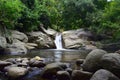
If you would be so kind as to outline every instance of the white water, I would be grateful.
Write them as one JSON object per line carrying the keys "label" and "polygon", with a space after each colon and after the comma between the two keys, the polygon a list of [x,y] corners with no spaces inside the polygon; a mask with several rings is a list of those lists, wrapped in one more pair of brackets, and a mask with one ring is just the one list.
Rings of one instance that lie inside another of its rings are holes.
{"label": "white water", "polygon": [[55,39],[55,41],[54,41],[57,49],[59,50],[63,49],[62,42],[62,35],[59,33],[57,33]]}

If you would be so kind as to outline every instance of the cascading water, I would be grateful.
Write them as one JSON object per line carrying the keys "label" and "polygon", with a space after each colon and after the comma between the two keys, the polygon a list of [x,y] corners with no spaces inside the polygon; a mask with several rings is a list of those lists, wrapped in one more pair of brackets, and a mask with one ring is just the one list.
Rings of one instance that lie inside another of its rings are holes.
{"label": "cascading water", "polygon": [[59,33],[57,33],[55,38],[55,42],[54,40],[56,47],[56,48],[60,50],[61,49],[63,49],[62,42],[62,35]]}

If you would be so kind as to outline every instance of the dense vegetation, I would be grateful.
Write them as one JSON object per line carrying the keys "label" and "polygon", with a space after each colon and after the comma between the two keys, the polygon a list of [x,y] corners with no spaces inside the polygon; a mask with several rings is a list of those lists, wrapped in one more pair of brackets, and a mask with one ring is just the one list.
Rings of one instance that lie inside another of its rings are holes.
{"label": "dense vegetation", "polygon": [[56,30],[60,31],[74,29],[82,28],[86,28],[91,30],[98,34],[105,34],[111,37],[111,38],[118,39],[120,38],[120,0],[113,0],[109,2],[106,0],[0,0],[0,27],[6,27],[10,29],[16,29],[22,31],[28,31],[35,30],[39,30],[40,24],[43,23],[45,28],[50,27]]}

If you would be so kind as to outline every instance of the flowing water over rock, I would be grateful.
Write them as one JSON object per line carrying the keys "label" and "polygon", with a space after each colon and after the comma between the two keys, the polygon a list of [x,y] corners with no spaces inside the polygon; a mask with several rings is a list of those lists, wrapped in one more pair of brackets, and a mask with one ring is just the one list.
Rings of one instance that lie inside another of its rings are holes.
{"label": "flowing water over rock", "polygon": [[57,49],[59,50],[63,49],[62,40],[62,35],[59,33],[57,33],[55,39],[55,41],[54,41]]}

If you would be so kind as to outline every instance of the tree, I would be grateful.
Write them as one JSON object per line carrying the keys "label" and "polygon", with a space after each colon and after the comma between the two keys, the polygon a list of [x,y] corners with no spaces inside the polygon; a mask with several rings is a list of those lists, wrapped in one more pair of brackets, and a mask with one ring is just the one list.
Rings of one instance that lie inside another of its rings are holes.
{"label": "tree", "polygon": [[65,0],[65,2],[63,3],[65,3],[64,7],[63,16],[64,19],[63,22],[65,29],[74,29],[82,27],[88,27],[91,25],[86,21],[87,15],[88,14],[90,14],[95,11],[95,5],[94,5],[92,0]]}
{"label": "tree", "polygon": [[8,28],[12,28],[15,26],[13,25],[17,23],[17,18],[18,20],[21,16],[21,13],[20,13],[23,9],[24,4],[23,6],[22,3],[18,0],[0,0],[0,26],[1,24],[3,28],[3,26]]}
{"label": "tree", "polygon": [[112,38],[116,39],[120,39],[120,7],[119,3],[120,5],[120,0],[116,0],[109,2],[105,9],[105,12],[103,14],[103,20],[101,25],[104,30],[107,34],[108,31],[110,34],[111,36],[112,34]]}

